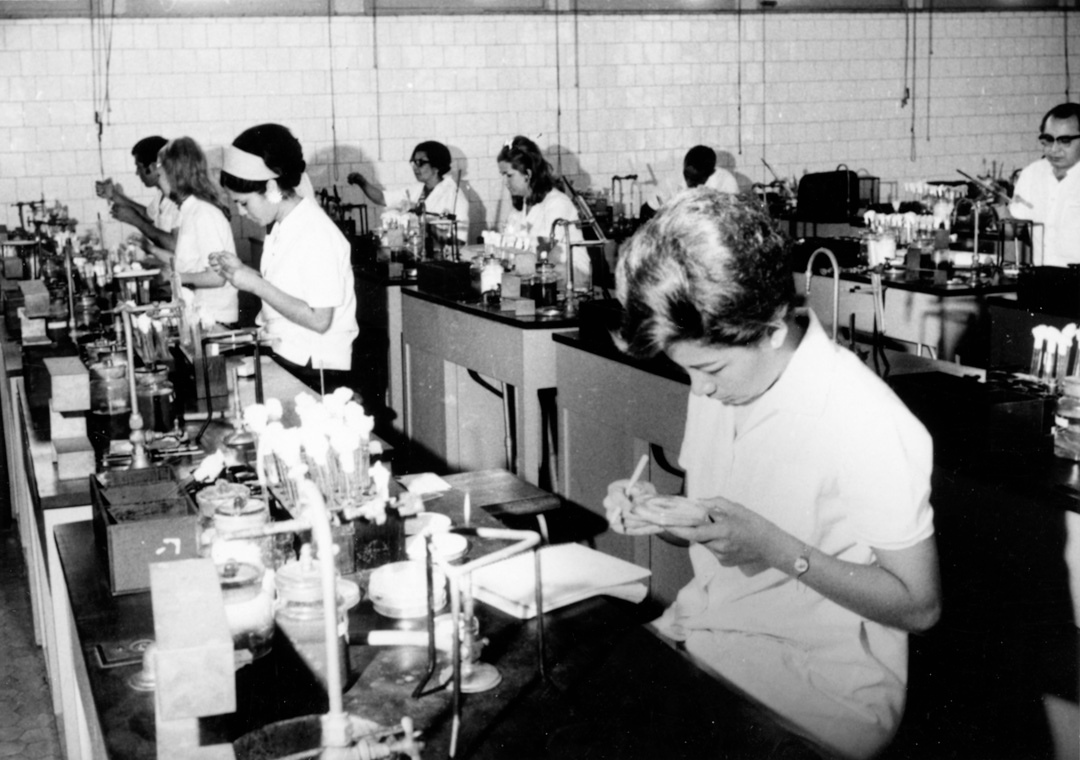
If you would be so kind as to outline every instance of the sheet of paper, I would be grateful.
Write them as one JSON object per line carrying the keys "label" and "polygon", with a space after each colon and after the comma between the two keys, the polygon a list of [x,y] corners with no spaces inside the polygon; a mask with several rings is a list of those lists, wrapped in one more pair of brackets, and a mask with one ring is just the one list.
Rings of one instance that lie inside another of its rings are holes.
{"label": "sheet of paper", "polygon": [[[596,595],[610,595],[636,602],[642,601],[647,593],[645,581],[652,573],[647,569],[578,544],[561,544],[541,548],[541,576],[543,580],[543,605],[546,612]],[[474,588],[476,598],[515,616],[527,619],[536,615],[534,555],[529,552],[480,569],[474,573]]]}
{"label": "sheet of paper", "polygon": [[450,490],[452,486],[439,476],[433,473],[428,472],[401,476],[398,481],[411,493],[416,494],[421,496],[440,493]]}

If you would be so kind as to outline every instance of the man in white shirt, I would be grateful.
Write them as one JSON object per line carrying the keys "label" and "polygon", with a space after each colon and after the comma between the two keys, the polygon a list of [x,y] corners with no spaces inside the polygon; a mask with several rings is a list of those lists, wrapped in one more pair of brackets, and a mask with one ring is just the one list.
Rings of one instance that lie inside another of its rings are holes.
{"label": "man in white shirt", "polygon": [[680,192],[701,186],[736,196],[740,190],[734,174],[717,165],[717,156],[713,149],[704,145],[696,145],[686,152],[683,161],[681,179],[677,179],[673,176],[658,183],[654,182],[652,192],[645,188],[644,203],[651,209],[642,215],[649,219],[661,205]]}
{"label": "man in white shirt", "polygon": [[1080,103],[1063,103],[1050,110],[1043,118],[1040,129],[1039,141],[1043,148],[1043,158],[1027,166],[1020,174],[1009,209],[1013,217],[1036,222],[1033,237],[1033,256],[1035,264],[1064,267],[1070,264],[1080,264],[1080,170],[1073,169],[1080,160]]}
{"label": "man in white shirt", "polygon": [[[1080,263],[1080,169],[1075,168],[1080,161],[1080,104],[1068,102],[1054,107],[1043,118],[1038,139],[1043,148],[1044,157],[1026,167],[1018,179],[1009,209],[1014,217],[1041,223],[1042,227],[1035,226],[1033,235],[1034,263],[1062,267]],[[1066,512],[1066,540],[1065,559],[1069,574],[1075,620],[1080,626],[1080,513]],[[1075,748],[1080,714],[1076,704],[1049,695],[1044,697],[1049,720],[1057,735],[1068,737],[1068,746]]]}
{"label": "man in white shirt", "polygon": [[145,187],[157,189],[155,197],[145,206],[125,195],[121,187],[110,179],[96,183],[97,195],[111,202],[111,216],[120,221],[134,226],[156,246],[167,251],[174,251],[176,244],[176,231],[179,225],[179,206],[161,191],[159,183],[160,167],[158,163],[158,152],[169,142],[161,136],[151,136],[139,140],[133,147],[131,153],[135,160],[135,172]]}

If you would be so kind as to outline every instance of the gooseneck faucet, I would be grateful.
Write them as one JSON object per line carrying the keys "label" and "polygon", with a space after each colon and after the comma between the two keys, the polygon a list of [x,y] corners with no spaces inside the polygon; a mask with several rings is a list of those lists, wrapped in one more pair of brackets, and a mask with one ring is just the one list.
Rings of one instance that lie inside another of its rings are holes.
{"label": "gooseneck faucet", "polygon": [[818,254],[824,254],[830,261],[832,269],[833,283],[832,322],[832,338],[835,344],[837,339],[838,329],[839,295],[839,278],[840,272],[838,262],[832,251],[822,246],[813,252],[809,258],[805,274],[805,288],[808,307],[813,273],[813,264]]}
{"label": "gooseneck faucet", "polygon": [[562,218],[555,220],[552,224],[549,238],[552,252],[554,252],[556,241],[556,232],[560,227],[564,230],[565,240],[564,246],[565,250],[564,260],[566,281],[566,297],[564,309],[565,316],[575,316],[577,311],[577,297],[575,285],[573,253],[574,253],[574,245],[571,241],[570,234],[571,227],[580,225],[580,221],[573,221]]}

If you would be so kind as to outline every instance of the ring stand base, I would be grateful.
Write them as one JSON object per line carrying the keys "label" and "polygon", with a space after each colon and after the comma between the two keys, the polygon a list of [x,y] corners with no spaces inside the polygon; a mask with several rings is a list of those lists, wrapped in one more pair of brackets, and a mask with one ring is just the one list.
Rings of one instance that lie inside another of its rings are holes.
{"label": "ring stand base", "polygon": [[[502,682],[502,675],[496,667],[488,663],[478,662],[462,670],[461,689],[462,693],[478,693],[490,690]],[[440,675],[441,682],[450,683],[453,677],[453,667],[445,667]]]}

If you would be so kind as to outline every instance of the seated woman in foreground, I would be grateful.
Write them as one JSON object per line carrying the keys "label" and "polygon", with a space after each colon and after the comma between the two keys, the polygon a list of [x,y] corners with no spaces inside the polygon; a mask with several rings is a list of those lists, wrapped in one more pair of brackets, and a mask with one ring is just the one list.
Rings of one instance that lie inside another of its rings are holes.
{"label": "seated woman in foreground", "polygon": [[620,332],[625,351],[640,358],[664,353],[688,372],[692,386],[679,465],[686,471],[685,497],[658,495],[651,484],[612,483],[604,504],[614,530],[632,535],[663,534],[688,542],[694,577],[654,626],[700,665],[775,713],[787,727],[836,756],[865,759],[884,749],[896,731],[905,704],[909,632],[926,631],[940,615],[940,587],[930,490],[932,447],[929,433],[887,386],[850,352],[831,343],[814,314],[795,309],[796,295],[782,240],[763,210],[726,194],[701,188],[678,195],[642,228],[621,254],[615,283],[626,314]]}

